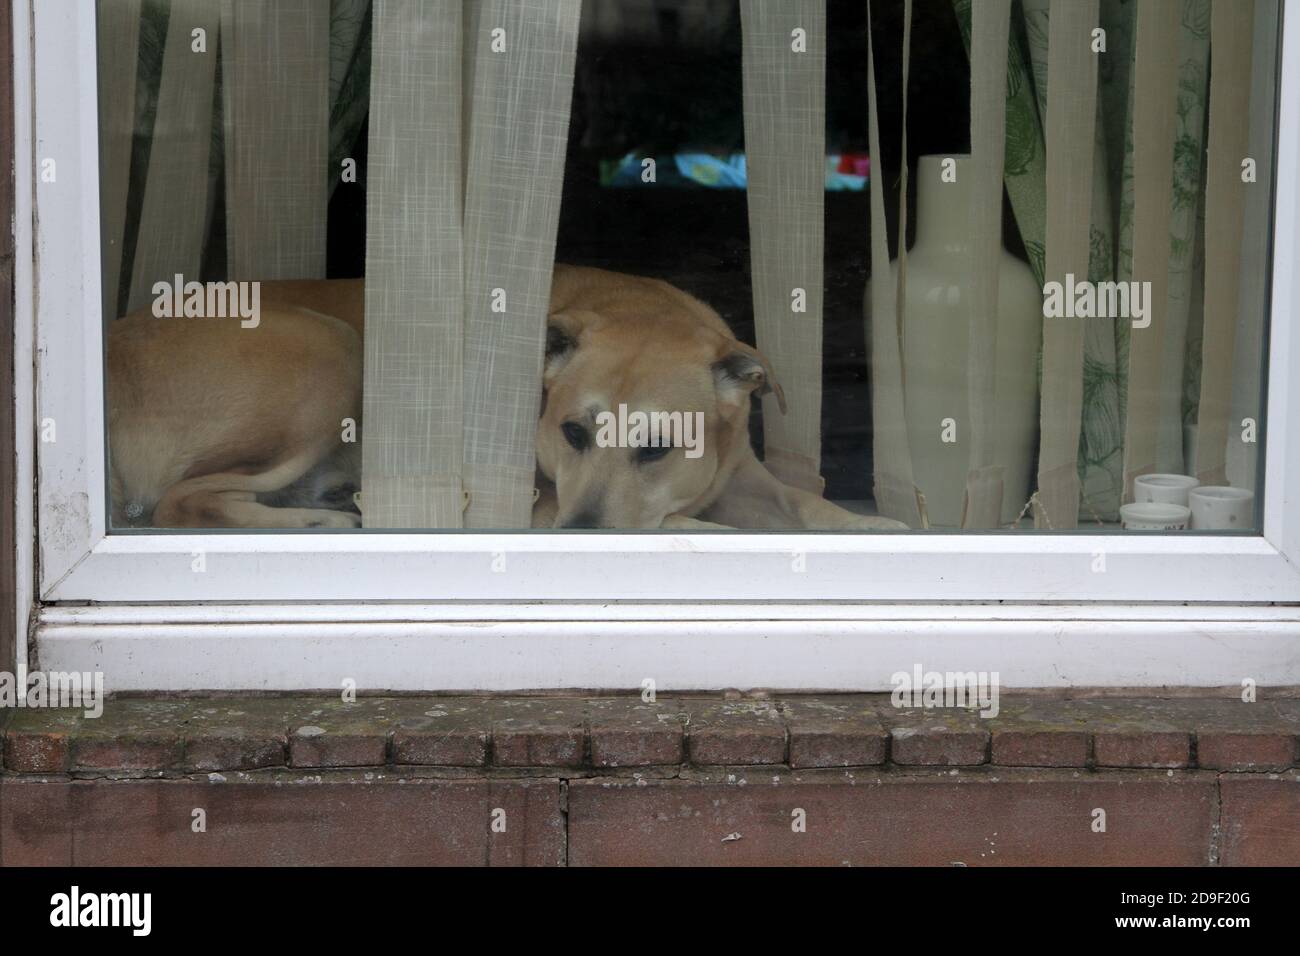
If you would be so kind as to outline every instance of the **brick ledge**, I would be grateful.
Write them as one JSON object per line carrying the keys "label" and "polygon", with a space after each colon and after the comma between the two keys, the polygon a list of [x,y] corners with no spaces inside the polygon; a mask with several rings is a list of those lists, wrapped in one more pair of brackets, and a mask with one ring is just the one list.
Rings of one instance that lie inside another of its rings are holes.
{"label": "brick ledge", "polygon": [[1002,695],[999,715],[987,719],[968,709],[894,709],[888,695],[786,695],[769,698],[663,697],[649,704],[636,697],[363,697],[352,703],[325,697],[247,698],[110,698],[100,719],[85,718],[79,711],[14,709],[2,714],[4,773],[100,776],[108,773],[170,775],[278,768],[300,769],[432,767],[511,770],[612,772],[661,767],[770,766],[797,770],[852,767],[1009,767],[1277,772],[1300,766],[1300,699],[1247,702],[1215,698],[1045,698],[1039,695]]}

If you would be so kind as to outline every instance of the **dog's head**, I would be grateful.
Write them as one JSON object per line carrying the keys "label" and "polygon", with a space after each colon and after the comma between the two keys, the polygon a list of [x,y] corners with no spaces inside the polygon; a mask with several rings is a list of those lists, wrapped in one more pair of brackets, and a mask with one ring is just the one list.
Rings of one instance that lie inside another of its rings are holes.
{"label": "dog's head", "polygon": [[539,468],[556,486],[558,505],[556,528],[657,528],[668,514],[696,514],[716,498],[749,442],[747,427],[751,393],[780,392],[768,363],[757,350],[735,339],[715,312],[674,289],[675,295],[646,295],[642,288],[616,309],[568,308],[550,315],[543,380],[544,402],[537,438]]}

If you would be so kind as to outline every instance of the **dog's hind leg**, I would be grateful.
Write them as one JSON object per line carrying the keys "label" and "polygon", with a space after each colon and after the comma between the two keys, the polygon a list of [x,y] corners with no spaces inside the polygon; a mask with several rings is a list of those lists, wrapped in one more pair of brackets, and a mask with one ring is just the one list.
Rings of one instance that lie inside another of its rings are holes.
{"label": "dog's hind leg", "polygon": [[360,489],[360,441],[341,445],[332,455],[325,457],[289,486],[269,493],[259,492],[256,497],[258,503],[278,509],[324,509],[359,513],[355,498]]}
{"label": "dog's hind leg", "polygon": [[357,528],[360,523],[359,517],[351,513],[327,509],[305,508],[277,508],[257,502],[256,494],[271,492],[291,484],[303,475],[323,456],[314,448],[272,465],[265,470],[254,473],[222,472],[185,479],[170,487],[163,495],[154,511],[153,527],[263,528]]}

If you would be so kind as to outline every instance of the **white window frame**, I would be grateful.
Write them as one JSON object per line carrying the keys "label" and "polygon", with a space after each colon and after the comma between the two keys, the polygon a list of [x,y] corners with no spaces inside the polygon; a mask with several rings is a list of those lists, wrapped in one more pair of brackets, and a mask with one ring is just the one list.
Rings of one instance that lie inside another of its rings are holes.
{"label": "white window frame", "polygon": [[[997,533],[993,534],[373,533],[182,533],[109,535],[105,529],[106,491],[94,2],[14,0],[18,181],[17,356],[36,355],[35,391],[17,395],[18,434],[34,437],[20,452],[20,476],[36,469],[37,610],[32,631],[42,668],[102,669],[115,689],[324,688],[350,675],[363,687],[401,689],[639,686],[645,676],[666,687],[766,686],[864,690],[888,688],[890,673],[927,660],[947,669],[999,670],[1011,686],[1198,684],[1300,684],[1300,611],[1284,606],[1300,602],[1300,499],[1285,482],[1300,478],[1300,399],[1300,340],[1290,319],[1300,301],[1300,128],[1280,124],[1276,201],[1262,536]],[[1279,116],[1300,116],[1300,17],[1286,22]],[[40,160],[56,158],[57,183],[39,183]],[[53,420],[58,440],[40,443],[40,424]],[[32,519],[31,503],[19,502],[19,521]]]}

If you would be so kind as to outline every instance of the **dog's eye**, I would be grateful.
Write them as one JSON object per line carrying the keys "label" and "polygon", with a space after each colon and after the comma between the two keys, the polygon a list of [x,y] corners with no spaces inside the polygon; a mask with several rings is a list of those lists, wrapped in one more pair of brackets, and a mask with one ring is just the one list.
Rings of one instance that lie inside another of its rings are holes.
{"label": "dog's eye", "polygon": [[575,422],[565,422],[560,428],[567,442],[576,450],[580,452],[586,451],[590,444],[590,435],[586,428]]}
{"label": "dog's eye", "polygon": [[643,464],[659,460],[665,457],[671,449],[672,446],[646,446],[638,449],[636,455],[636,459],[638,463]]}

